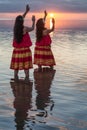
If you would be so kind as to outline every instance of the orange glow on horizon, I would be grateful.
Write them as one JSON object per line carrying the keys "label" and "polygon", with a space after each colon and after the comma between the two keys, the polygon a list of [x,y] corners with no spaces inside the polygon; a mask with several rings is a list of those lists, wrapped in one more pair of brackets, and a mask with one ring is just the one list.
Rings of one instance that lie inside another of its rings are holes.
{"label": "orange glow on horizon", "polygon": [[[53,17],[53,18],[61,20],[87,20],[87,13],[65,13],[53,12],[49,12],[47,16],[48,19]],[[24,12],[20,12],[16,13],[0,13],[0,19],[15,19],[17,15],[22,15],[23,13]],[[43,17],[44,17],[44,13],[37,13],[35,12],[31,13],[29,12],[26,16],[26,18],[31,18],[32,15],[35,15],[36,17],[36,19]]]}
{"label": "orange glow on horizon", "polygon": [[55,14],[51,13],[49,14],[52,19],[54,16],[54,15]]}
{"label": "orange glow on horizon", "polygon": [[[53,17],[61,19],[79,19],[82,20],[80,19],[87,20],[87,13],[65,13],[53,12],[49,12],[47,16],[48,17]],[[24,13],[22,12],[18,12],[16,13],[0,13],[0,19],[3,18],[14,18],[18,15],[22,15]],[[32,15],[36,15],[34,16],[41,18],[39,17],[44,17],[44,13],[43,12],[41,13],[37,13],[35,12],[31,13],[29,12],[26,17],[28,17]]]}
{"label": "orange glow on horizon", "polygon": [[[67,27],[70,26],[68,27],[73,26],[71,27],[76,26],[80,26],[80,22],[74,21],[77,20],[87,20],[87,13],[66,13],[52,12],[48,12],[48,14],[46,20],[46,27],[50,28],[51,26],[51,24],[50,19],[53,18],[55,19],[55,26],[58,27]],[[26,16],[25,20],[28,26],[31,26],[32,20],[31,21],[32,15],[35,15],[36,19],[37,22],[37,19],[45,17],[44,16],[44,12],[40,13],[33,12],[29,12]],[[24,13],[22,12],[19,12],[15,13],[0,13],[0,20],[7,20],[12,19],[10,20],[15,20],[15,19],[17,15],[21,15]],[[87,26],[86,22],[84,25],[85,26]]]}

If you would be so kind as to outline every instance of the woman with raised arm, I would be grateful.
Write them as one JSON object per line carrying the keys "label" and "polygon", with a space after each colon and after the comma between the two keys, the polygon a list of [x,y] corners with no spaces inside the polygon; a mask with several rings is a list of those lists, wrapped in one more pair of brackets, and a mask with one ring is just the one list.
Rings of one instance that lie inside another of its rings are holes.
{"label": "woman with raised arm", "polygon": [[50,66],[51,69],[53,69],[53,67],[55,64],[55,60],[51,49],[51,45],[52,41],[50,35],[49,35],[53,30],[54,32],[55,25],[55,21],[56,20],[52,19],[52,28],[50,29],[45,28],[45,21],[47,14],[46,10],[45,12],[44,10],[44,18],[41,18],[37,20],[36,27],[36,40],[34,54],[34,64],[38,65],[38,70],[40,71],[42,70],[42,66]]}
{"label": "woman with raised arm", "polygon": [[18,75],[19,70],[24,70],[25,74],[25,82],[27,83],[29,80],[29,69],[33,67],[32,62],[32,54],[30,48],[30,47],[32,44],[31,39],[29,35],[29,32],[33,31],[35,26],[35,16],[32,16],[32,26],[30,27],[24,26],[24,19],[26,15],[29,11],[30,9],[29,5],[26,5],[26,10],[23,15],[18,15],[15,20],[14,28],[13,32],[14,38],[13,36],[13,41],[12,45],[14,49],[13,50],[11,62],[10,69],[13,69],[14,71],[14,77],[15,81],[18,81],[19,78]]}

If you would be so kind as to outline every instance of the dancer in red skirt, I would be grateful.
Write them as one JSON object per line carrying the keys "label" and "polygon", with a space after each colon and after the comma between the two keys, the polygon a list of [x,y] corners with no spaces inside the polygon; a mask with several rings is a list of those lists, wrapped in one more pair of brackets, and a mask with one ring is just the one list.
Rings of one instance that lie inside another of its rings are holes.
{"label": "dancer in red skirt", "polygon": [[30,9],[30,8],[27,4],[26,9],[26,10],[24,14],[23,15],[23,16],[20,15],[16,17],[15,23],[14,26],[14,32],[13,45],[14,49],[13,50],[11,62],[10,69],[13,69],[14,71],[14,77],[15,81],[18,81],[18,74],[19,70],[24,70],[25,74],[25,80],[26,82],[29,81],[29,69],[33,67],[32,62],[32,54],[30,48],[30,47],[32,44],[28,31],[29,32],[33,30],[34,30],[35,24],[35,16],[32,16],[32,25],[33,26],[29,27],[24,26],[24,19],[26,15]]}
{"label": "dancer in red skirt", "polygon": [[42,66],[50,66],[51,69],[53,69],[53,67],[55,64],[55,60],[51,49],[51,45],[52,41],[50,36],[49,34],[53,31],[54,31],[55,26],[55,22],[53,18],[52,21],[52,28],[50,29],[45,28],[45,21],[47,14],[46,10],[44,13],[45,14],[44,18],[41,18],[37,20],[36,27],[36,41],[34,53],[34,64],[38,65],[38,70],[42,71],[40,70],[42,70]]}

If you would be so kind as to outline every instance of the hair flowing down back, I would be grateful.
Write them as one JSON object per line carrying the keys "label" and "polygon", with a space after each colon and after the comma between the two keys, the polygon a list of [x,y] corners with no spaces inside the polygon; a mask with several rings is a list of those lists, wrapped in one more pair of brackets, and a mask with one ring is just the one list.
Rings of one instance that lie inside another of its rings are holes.
{"label": "hair flowing down back", "polygon": [[23,33],[23,27],[24,29],[23,23],[24,21],[22,16],[20,15],[18,16],[17,16],[15,21],[14,28],[14,38],[18,44],[19,43],[22,41]]}
{"label": "hair flowing down back", "polygon": [[38,20],[36,24],[36,40],[37,42],[40,41],[43,36],[43,31],[45,28],[44,27],[44,23],[42,18],[38,19]]}

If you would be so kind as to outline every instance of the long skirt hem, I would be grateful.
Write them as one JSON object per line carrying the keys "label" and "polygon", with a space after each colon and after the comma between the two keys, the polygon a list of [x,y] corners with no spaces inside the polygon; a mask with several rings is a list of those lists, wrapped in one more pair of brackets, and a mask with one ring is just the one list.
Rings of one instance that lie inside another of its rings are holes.
{"label": "long skirt hem", "polygon": [[11,64],[10,65],[10,69],[19,70],[26,70],[32,68],[33,68],[32,59],[32,54],[30,48],[14,48],[12,55]]}
{"label": "long skirt hem", "polygon": [[37,46],[35,47],[34,56],[34,64],[39,65],[47,66],[51,66],[56,65],[54,57],[50,46]]}

